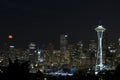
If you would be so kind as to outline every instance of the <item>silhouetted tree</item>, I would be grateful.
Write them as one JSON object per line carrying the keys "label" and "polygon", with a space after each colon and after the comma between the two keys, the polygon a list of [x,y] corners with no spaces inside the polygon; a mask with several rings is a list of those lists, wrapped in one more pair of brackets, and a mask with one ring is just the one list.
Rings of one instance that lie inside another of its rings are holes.
{"label": "silhouetted tree", "polygon": [[114,73],[116,79],[114,80],[120,80],[120,64],[118,64],[115,71],[115,75]]}
{"label": "silhouetted tree", "polygon": [[7,68],[7,70],[5,76],[6,76],[5,80],[18,80],[16,79],[26,80],[27,76],[28,78],[29,71],[28,67],[29,65],[28,61],[22,63],[18,62],[17,58],[14,62],[14,64],[9,58],[9,64]]}

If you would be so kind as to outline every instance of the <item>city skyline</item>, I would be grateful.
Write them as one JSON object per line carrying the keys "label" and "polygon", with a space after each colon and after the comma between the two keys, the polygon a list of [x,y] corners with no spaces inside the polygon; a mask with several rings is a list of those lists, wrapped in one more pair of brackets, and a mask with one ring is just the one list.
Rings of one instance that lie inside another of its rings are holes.
{"label": "city skyline", "polygon": [[69,39],[74,42],[77,41],[84,40],[82,41],[87,41],[93,39],[97,39],[96,34],[95,30],[93,29],[99,25],[99,21],[101,20],[101,25],[102,23],[103,27],[107,28],[105,35],[108,39],[109,40],[117,40],[117,37],[118,39],[120,34],[119,32],[119,28],[120,24],[119,19],[120,17],[119,12],[120,14],[119,8],[119,4],[116,2],[108,1],[110,2],[104,1],[76,1],[72,0],[66,1],[62,0],[58,1],[57,0],[49,1],[50,0],[42,1],[36,1],[38,0],[32,1],[26,1],[22,0],[14,1],[16,0],[9,1],[5,0],[1,0],[0,3],[1,4],[0,9],[0,37],[1,41],[6,41],[8,35],[11,34],[15,37],[14,38],[15,42],[20,44],[22,43],[31,42],[29,41],[44,43],[49,42],[53,42],[58,41],[55,43],[59,43],[59,40],[60,34],[68,34]]}

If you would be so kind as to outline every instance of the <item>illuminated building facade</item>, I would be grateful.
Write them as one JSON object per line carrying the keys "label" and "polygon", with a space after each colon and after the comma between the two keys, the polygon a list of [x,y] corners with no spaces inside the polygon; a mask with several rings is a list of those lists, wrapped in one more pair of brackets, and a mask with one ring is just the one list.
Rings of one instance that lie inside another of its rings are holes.
{"label": "illuminated building facade", "polygon": [[[97,44],[95,40],[90,40],[89,43],[89,47],[88,51],[90,63],[91,68],[93,69],[95,66],[95,59],[96,61],[95,57],[96,59],[97,48]],[[91,65],[91,63],[92,63],[92,64]]]}
{"label": "illuminated building facade", "polygon": [[34,73],[35,69],[34,71],[35,67],[36,62],[37,64],[38,58],[36,51],[36,44],[32,43],[30,43],[29,46],[29,53],[28,51],[29,55],[30,66],[29,69],[30,67],[30,72],[33,73]]}
{"label": "illuminated building facade", "polygon": [[67,49],[68,39],[67,41],[68,35],[63,34],[61,35],[60,36],[60,44],[61,56],[61,63],[66,63],[67,60],[68,62],[68,58],[67,55],[68,57],[67,53],[68,55]]}

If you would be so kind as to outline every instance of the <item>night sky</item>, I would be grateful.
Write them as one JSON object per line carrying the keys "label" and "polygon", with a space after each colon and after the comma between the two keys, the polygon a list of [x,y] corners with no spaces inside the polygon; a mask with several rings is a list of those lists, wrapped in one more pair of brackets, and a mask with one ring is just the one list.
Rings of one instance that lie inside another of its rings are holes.
{"label": "night sky", "polygon": [[50,42],[55,43],[59,43],[59,35],[63,33],[68,34],[68,38],[71,43],[74,42],[81,40],[86,41],[93,39],[97,39],[96,33],[94,29],[94,28],[98,26],[99,22],[107,29],[104,35],[106,36],[107,40],[116,40],[119,36],[120,38],[120,28],[119,30],[120,24],[120,7],[119,2],[105,1],[95,0],[97,1],[87,0],[39,0],[0,0],[0,41],[5,42],[3,41],[7,41],[7,35],[9,34],[13,34],[14,36],[14,42],[19,45],[25,45],[23,44],[28,43],[31,41],[38,43],[46,43]]}

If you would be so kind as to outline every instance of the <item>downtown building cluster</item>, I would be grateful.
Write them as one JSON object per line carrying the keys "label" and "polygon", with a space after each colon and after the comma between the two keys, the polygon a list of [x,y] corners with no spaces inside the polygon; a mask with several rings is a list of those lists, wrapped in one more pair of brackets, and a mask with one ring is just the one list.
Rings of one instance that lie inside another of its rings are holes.
{"label": "downtown building cluster", "polygon": [[[98,45],[96,40],[89,40],[87,47],[83,45],[84,41],[79,41],[75,43],[71,44],[70,44],[68,39],[68,35],[64,34],[61,34],[60,37],[60,49],[56,50],[55,47],[56,46],[52,43],[50,43],[45,47],[41,48],[36,44],[32,43],[28,44],[28,48],[25,49],[21,48],[16,48],[16,46],[12,45],[8,45],[4,47],[4,48],[0,50],[0,66],[8,66],[9,64],[9,59],[11,59],[13,63],[16,59],[20,62],[29,61],[30,66],[29,67],[31,73],[35,73],[38,69],[43,69],[47,72],[52,69],[53,71],[57,71],[65,67],[70,68],[74,66],[75,67],[78,69],[89,69],[93,70],[95,69],[97,54],[97,47]],[[103,56],[102,54],[103,60],[102,64],[103,63],[107,69],[115,69],[115,68],[120,62],[120,39],[117,40],[119,41],[112,43],[108,43],[103,37]]]}

